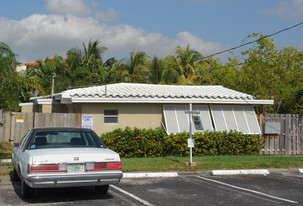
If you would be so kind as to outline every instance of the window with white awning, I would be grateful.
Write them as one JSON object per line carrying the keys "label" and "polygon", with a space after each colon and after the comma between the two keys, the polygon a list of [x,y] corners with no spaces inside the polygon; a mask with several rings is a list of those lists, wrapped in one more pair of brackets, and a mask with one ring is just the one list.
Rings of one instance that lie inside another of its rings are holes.
{"label": "window with white awning", "polygon": [[260,128],[256,116],[254,109],[251,105],[193,105],[193,111],[199,112],[198,116],[193,114],[191,120],[189,119],[189,115],[184,112],[189,110],[189,106],[183,105],[163,105],[163,111],[167,134],[184,132],[189,132],[189,121],[191,121],[193,126],[192,128],[193,132],[212,131],[226,131],[235,130],[241,132],[245,134],[260,134]]}
{"label": "window with white awning", "polygon": [[[163,110],[165,122],[167,133],[171,134],[172,133],[178,133],[186,131],[187,133],[189,130],[189,115],[184,112],[189,110],[189,106],[181,105],[165,105],[164,107],[163,105]],[[199,106],[193,106],[193,111],[197,111],[201,114],[198,116],[200,121],[195,121],[196,114],[195,116],[194,114],[191,120],[193,125],[193,132],[204,131],[208,130],[209,131],[214,131],[213,127],[210,114],[209,109],[207,105],[203,105]]]}

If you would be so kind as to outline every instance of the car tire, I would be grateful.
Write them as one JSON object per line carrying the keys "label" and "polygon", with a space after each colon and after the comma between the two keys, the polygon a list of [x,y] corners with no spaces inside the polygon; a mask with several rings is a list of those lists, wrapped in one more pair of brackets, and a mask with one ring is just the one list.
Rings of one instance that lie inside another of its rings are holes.
{"label": "car tire", "polygon": [[18,181],[19,183],[20,179],[20,178],[15,168],[13,169],[12,180],[14,181]]}
{"label": "car tire", "polygon": [[99,194],[106,194],[108,192],[109,186],[110,185],[103,185],[99,186],[95,186],[96,193]]}
{"label": "car tire", "polygon": [[21,180],[21,195],[25,198],[29,198],[33,196],[34,190],[34,189],[29,187],[25,182],[24,180]]}

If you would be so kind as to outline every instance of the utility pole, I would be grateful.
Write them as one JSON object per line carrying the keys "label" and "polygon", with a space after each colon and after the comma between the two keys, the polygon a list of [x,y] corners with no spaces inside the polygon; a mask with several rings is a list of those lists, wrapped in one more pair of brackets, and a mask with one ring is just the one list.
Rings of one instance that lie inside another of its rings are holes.
{"label": "utility pole", "polygon": [[51,94],[53,97],[54,92],[54,88],[55,80],[56,76],[54,75],[52,78],[52,85]]}

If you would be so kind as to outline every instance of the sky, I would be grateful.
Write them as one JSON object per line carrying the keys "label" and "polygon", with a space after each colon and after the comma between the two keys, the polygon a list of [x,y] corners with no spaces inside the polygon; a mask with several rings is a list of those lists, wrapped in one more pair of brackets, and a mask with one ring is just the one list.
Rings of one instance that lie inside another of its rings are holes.
{"label": "sky", "polygon": [[[18,61],[23,63],[57,55],[64,57],[67,51],[73,48],[83,49],[83,43],[87,45],[89,41],[99,40],[108,49],[102,56],[104,60],[113,57],[117,59],[128,58],[131,52],[145,51],[151,57],[155,56],[162,57],[169,55],[174,55],[177,46],[184,48],[188,45],[193,49],[198,51],[205,56],[213,54],[242,44],[244,39],[250,34],[257,33],[268,35],[297,24],[303,22],[303,0],[162,0],[24,0],[0,0],[0,42],[6,43],[17,56]],[[271,37],[278,48],[293,46],[303,50],[303,24],[294,28]],[[236,55],[253,45],[249,45],[233,51]],[[229,53],[214,57],[226,58]]]}

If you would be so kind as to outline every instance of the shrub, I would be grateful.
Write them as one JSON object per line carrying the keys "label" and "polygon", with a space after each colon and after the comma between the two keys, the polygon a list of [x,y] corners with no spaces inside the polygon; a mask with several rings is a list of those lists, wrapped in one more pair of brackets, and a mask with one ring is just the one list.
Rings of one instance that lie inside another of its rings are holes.
{"label": "shrub", "polygon": [[108,132],[102,135],[101,134],[101,138],[109,148],[119,153],[123,157],[153,157],[164,156],[163,151],[165,151],[165,140],[163,137],[165,136],[165,132],[160,128],[152,130],[153,129],[140,129],[136,128],[132,129],[127,126],[124,130],[120,129],[117,129],[111,132]]}
{"label": "shrub", "polygon": [[[124,130],[118,129],[101,135],[101,138],[109,148],[119,153],[121,157],[147,157],[170,156],[185,156],[189,155],[189,149],[187,145],[187,140],[190,134],[185,132],[176,134],[166,135],[163,129],[159,128],[155,129],[140,129],[136,128],[132,129],[127,126]],[[195,146],[193,149],[193,154],[198,156],[205,155],[246,155],[259,154],[260,149],[264,146],[264,142],[259,135],[249,135],[234,131],[226,132],[213,132],[207,131],[205,132],[193,134],[192,138],[195,139]]]}

